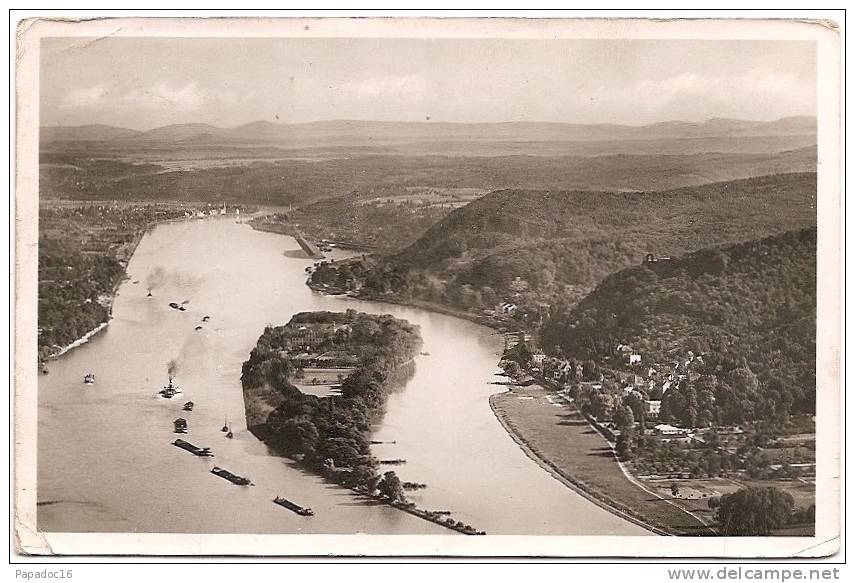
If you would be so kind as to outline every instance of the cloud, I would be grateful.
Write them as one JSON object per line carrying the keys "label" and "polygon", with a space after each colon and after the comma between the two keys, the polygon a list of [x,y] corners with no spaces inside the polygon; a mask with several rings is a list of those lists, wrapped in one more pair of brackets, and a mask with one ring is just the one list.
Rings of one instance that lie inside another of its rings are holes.
{"label": "cloud", "polygon": [[98,84],[91,87],[79,88],[75,89],[68,93],[62,103],[62,108],[83,108],[96,106],[105,102],[110,90],[109,84]]}
{"label": "cloud", "polygon": [[109,84],[99,84],[91,87],[75,89],[68,94],[61,105],[65,108],[88,108],[108,106],[150,110],[168,109],[182,111],[195,111],[211,105],[228,105],[236,103],[239,99],[235,94],[228,92],[213,92],[200,87],[194,80],[184,83],[176,83],[160,82],[147,87],[134,88],[124,92],[115,91]]}
{"label": "cloud", "polygon": [[426,95],[428,91],[428,83],[422,75],[405,75],[403,76],[390,76],[373,78],[343,83],[342,90],[346,93],[362,99],[386,96],[392,96],[414,98],[420,98]]}
{"label": "cloud", "polygon": [[733,75],[708,76],[696,73],[686,73],[659,80],[645,79],[637,83],[633,91],[634,97],[645,103],[659,107],[687,99],[695,99],[735,104],[756,102],[772,102],[780,104],[795,103],[806,105],[816,100],[812,81],[801,79],[794,73],[763,68],[755,68],[748,71]]}

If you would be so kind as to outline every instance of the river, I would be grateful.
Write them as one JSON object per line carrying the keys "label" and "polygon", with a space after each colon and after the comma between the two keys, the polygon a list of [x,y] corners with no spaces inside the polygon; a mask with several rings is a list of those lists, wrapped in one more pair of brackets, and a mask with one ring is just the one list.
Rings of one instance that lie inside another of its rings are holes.
{"label": "river", "polygon": [[[414,376],[389,398],[387,411],[373,438],[397,443],[374,446],[378,458],[405,458],[408,463],[394,468],[402,479],[427,483],[429,488],[409,494],[421,508],[453,511],[453,517],[491,534],[646,534],[644,530],[601,509],[559,483],[522,452],[493,416],[487,397],[501,388],[493,384],[501,339],[488,329],[460,319],[413,308],[319,295],[306,288],[304,270],[312,261],[301,256],[293,238],[257,231],[228,217],[159,225],[144,236],[128,267],[128,280],[119,287],[109,327],[90,341],[49,364],[50,374],[40,376],[38,391],[38,528],[49,532],[282,533],[456,534],[388,506],[363,502],[348,491],[296,468],[290,461],[273,456],[245,427],[240,368],[266,325],[284,324],[296,311],[353,309],[373,313],[389,313],[420,325],[426,354],[417,357]],[[173,446],[172,421],[181,415],[189,421],[188,441],[213,448],[216,458],[198,458]],[[185,392],[172,401],[158,398],[171,358],[178,362],[177,382]],[[209,473],[214,464],[251,478],[256,486],[243,489]],[[275,495],[283,495],[315,510],[315,517],[301,517],[270,502]],[[158,271],[166,276],[147,299],[146,279]],[[220,429],[227,415],[236,438],[227,441]],[[189,300],[185,313],[170,308],[167,303]],[[179,410],[187,399],[197,404],[190,414]],[[95,373],[96,385],[83,385],[84,374]]]}

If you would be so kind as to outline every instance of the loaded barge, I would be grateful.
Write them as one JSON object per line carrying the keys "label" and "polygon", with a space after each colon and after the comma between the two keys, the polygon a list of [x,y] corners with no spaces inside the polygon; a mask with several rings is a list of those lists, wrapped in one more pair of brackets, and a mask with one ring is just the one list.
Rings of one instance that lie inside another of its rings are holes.
{"label": "loaded barge", "polygon": [[302,516],[313,516],[314,514],[312,508],[302,507],[295,503],[287,499],[282,497],[276,496],[273,501],[273,502]]}
{"label": "loaded barge", "polygon": [[209,447],[202,448],[198,447],[182,439],[176,439],[173,443],[175,446],[185,450],[197,456],[204,457],[213,457],[214,454]]}
{"label": "loaded barge", "polygon": [[253,486],[252,482],[247,478],[236,475],[222,468],[218,467],[214,467],[210,472],[229,481],[236,485],[245,486]]}

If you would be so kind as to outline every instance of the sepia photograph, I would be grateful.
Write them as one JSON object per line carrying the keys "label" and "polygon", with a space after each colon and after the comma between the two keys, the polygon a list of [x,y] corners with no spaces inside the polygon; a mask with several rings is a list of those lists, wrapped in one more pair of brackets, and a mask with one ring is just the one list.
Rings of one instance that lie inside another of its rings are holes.
{"label": "sepia photograph", "polygon": [[14,484],[13,537],[22,554],[748,557],[828,556],[840,547],[840,36],[828,21],[412,18],[109,18],[90,20],[35,18],[19,22],[16,71]]}

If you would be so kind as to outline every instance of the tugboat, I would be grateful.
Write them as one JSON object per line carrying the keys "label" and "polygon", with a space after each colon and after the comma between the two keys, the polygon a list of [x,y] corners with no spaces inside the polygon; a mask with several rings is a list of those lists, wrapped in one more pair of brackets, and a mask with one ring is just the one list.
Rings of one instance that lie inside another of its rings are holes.
{"label": "tugboat", "polygon": [[214,454],[209,447],[200,448],[182,439],[176,439],[173,443],[175,446],[185,450],[197,456],[202,457],[214,457]]}
{"label": "tugboat", "polygon": [[95,375],[92,373],[87,373],[84,377],[84,381],[83,379],[84,384],[89,385],[95,384]]}
{"label": "tugboat", "polygon": [[174,433],[187,433],[188,429],[186,420],[182,418],[179,418],[174,421]]}
{"label": "tugboat", "polygon": [[275,503],[294,512],[299,515],[304,516],[313,516],[314,514],[313,509],[306,507],[302,507],[293,502],[282,497],[276,496],[273,501]]}
{"label": "tugboat", "polygon": [[192,411],[194,407],[194,403],[191,401],[189,401],[184,404],[183,409],[185,411]]}
{"label": "tugboat", "polygon": [[236,475],[222,468],[215,466],[210,472],[229,481],[236,485],[245,486],[249,486],[253,485],[251,481],[247,478]]}
{"label": "tugboat", "polygon": [[158,393],[161,397],[166,399],[170,399],[177,395],[183,393],[177,385],[173,383],[173,379],[170,375],[168,385],[164,386]]}

